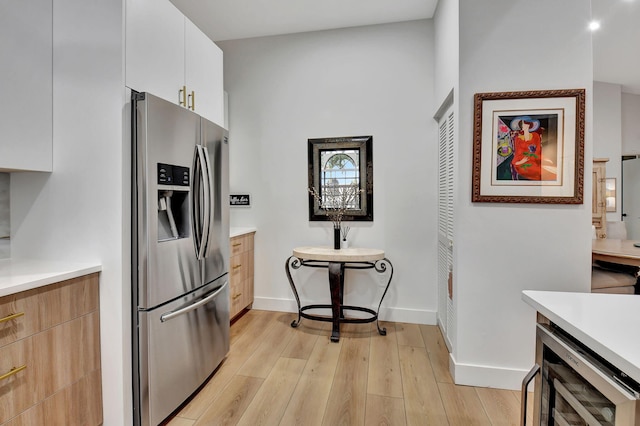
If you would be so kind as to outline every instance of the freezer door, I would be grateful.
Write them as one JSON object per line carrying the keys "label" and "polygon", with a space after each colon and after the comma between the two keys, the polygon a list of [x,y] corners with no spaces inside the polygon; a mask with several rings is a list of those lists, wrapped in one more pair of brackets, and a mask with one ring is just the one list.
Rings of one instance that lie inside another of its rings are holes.
{"label": "freezer door", "polygon": [[195,253],[191,218],[193,198],[193,170],[194,149],[200,137],[200,118],[197,114],[149,94],[144,93],[135,102],[134,132],[135,152],[135,173],[134,242],[136,258],[134,262],[137,282],[137,306],[143,309],[150,309],[204,285],[200,263]]}
{"label": "freezer door", "polygon": [[137,399],[139,403],[138,419],[142,425],[157,425],[168,416],[198,388],[213,372],[229,351],[229,294],[227,276],[190,295],[148,312],[139,313],[140,326],[139,331],[139,394]]}
{"label": "freezer door", "polygon": [[229,264],[229,193],[228,144],[226,131],[217,125],[203,118],[201,130],[204,151],[208,159],[211,196],[211,221],[207,238],[203,261],[203,282],[209,282],[228,272]]}

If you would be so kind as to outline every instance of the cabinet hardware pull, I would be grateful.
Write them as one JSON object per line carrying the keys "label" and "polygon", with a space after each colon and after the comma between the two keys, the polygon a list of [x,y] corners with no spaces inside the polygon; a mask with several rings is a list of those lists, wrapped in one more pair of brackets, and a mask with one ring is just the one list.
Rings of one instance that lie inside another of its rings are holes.
{"label": "cabinet hardware pull", "polygon": [[190,106],[188,103],[187,108],[193,110],[191,111],[195,111],[195,92],[192,90],[190,95],[188,95],[188,99],[190,100]]}
{"label": "cabinet hardware pull", "polygon": [[27,368],[27,366],[25,365],[23,365],[19,367],[14,367],[8,372],[0,376],[0,381],[1,381],[10,377]]}
{"label": "cabinet hardware pull", "polygon": [[235,243],[234,242],[233,247],[241,246],[243,244],[241,243]]}
{"label": "cabinet hardware pull", "polygon": [[233,267],[234,270],[239,268],[243,265],[239,264],[234,266]]}
{"label": "cabinet hardware pull", "polygon": [[18,312],[20,313],[10,314],[4,318],[0,318],[0,323],[8,321],[19,317],[24,315],[24,312]]}
{"label": "cabinet hardware pull", "polygon": [[179,105],[186,107],[187,107],[186,98],[186,86],[182,86],[182,89],[179,90]]}
{"label": "cabinet hardware pull", "polygon": [[235,300],[242,296],[242,293],[239,293],[233,296],[233,300]]}

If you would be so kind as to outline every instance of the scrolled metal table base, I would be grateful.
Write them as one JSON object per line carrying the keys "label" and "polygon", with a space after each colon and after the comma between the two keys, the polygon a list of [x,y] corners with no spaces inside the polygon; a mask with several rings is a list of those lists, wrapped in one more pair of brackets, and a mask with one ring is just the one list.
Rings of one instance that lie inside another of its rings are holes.
{"label": "scrolled metal table base", "polygon": [[[341,323],[367,323],[376,321],[376,326],[380,335],[386,335],[386,328],[381,328],[379,322],[379,314],[380,308],[389,288],[393,275],[393,264],[386,258],[372,262],[367,261],[359,262],[342,262],[320,261],[299,259],[295,256],[290,256],[285,263],[285,271],[296,300],[298,311],[298,318],[291,323],[291,327],[297,327],[300,323],[302,318],[319,321],[332,322],[331,342],[339,342]],[[344,275],[345,269],[372,269],[381,274],[386,273],[390,267],[389,277],[378,305],[377,311],[368,308],[343,304],[344,282]],[[300,299],[291,274],[291,269],[296,270],[303,266],[311,267],[328,268],[329,284],[331,295],[331,304],[314,304],[301,306]],[[370,317],[360,318],[346,318],[344,312],[349,310],[369,313]],[[332,309],[332,316],[328,317],[306,313],[306,311],[316,309],[328,309]]]}

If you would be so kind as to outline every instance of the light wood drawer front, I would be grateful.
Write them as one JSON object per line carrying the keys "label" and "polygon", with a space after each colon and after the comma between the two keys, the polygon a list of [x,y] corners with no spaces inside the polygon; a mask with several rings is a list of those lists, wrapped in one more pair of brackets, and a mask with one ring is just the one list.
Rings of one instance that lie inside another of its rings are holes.
{"label": "light wood drawer front", "polygon": [[248,278],[243,281],[243,287],[242,285],[243,290],[242,290],[244,298],[244,303],[245,307],[252,304],[254,299],[254,287],[253,276],[249,276]]}
{"label": "light wood drawer front", "polygon": [[233,318],[244,309],[253,303],[254,292],[253,287],[254,263],[254,233],[250,233],[239,236],[230,239],[231,250],[230,265],[230,317]]}
{"label": "light wood drawer front", "polygon": [[251,234],[246,234],[239,236],[231,238],[230,240],[231,256],[245,252],[253,249],[254,233],[249,233]]}
{"label": "light wood drawer front", "polygon": [[236,295],[242,291],[241,289],[241,285],[242,283],[240,281],[231,279],[229,282],[230,286],[229,294],[232,301],[236,299],[237,299]]}
{"label": "light wood drawer front", "polygon": [[92,313],[61,325],[34,336],[34,348],[38,353],[48,351],[47,357],[39,360],[47,367],[43,372],[47,375],[42,379],[46,395],[48,396],[75,382],[90,372],[100,367],[99,338],[99,316],[98,311]]}
{"label": "light wood drawer front", "polygon": [[0,321],[0,340],[0,347],[18,340],[32,335],[40,331],[39,313],[38,290],[33,290],[11,295],[0,298]]}
{"label": "light wood drawer front", "polygon": [[7,423],[3,426],[49,425],[81,426],[79,425],[97,425],[103,422],[101,403],[102,398],[100,370],[98,369],[71,385],[24,412]]}
{"label": "light wood drawer front", "polygon": [[236,285],[232,286],[230,296],[231,300],[230,317],[233,318],[234,316],[253,303],[253,277],[251,276],[237,283]]}
{"label": "light wood drawer front", "polygon": [[230,263],[231,267],[230,275],[232,280],[239,282],[243,280],[248,276],[249,270],[252,266],[249,254],[250,252],[245,252],[238,255],[233,256]]}
{"label": "light wood drawer front", "polygon": [[[0,382],[0,397],[0,423],[8,420],[40,401],[67,387],[81,379],[93,370],[100,370],[99,332],[99,312],[93,312],[0,348],[0,374],[4,374],[13,368],[26,365],[26,369]],[[63,411],[72,407],[77,410],[84,410],[84,407],[75,407],[76,403],[57,407]],[[57,424],[48,422],[45,424]]]}
{"label": "light wood drawer front", "polygon": [[244,235],[242,236],[235,237],[230,240],[230,248],[231,256],[233,256],[241,253],[245,251],[246,243],[246,239]]}
{"label": "light wood drawer front", "polygon": [[0,322],[0,347],[29,336],[98,309],[99,274],[92,274],[81,277],[0,298],[0,320],[15,314],[24,314],[15,318]]}
{"label": "light wood drawer front", "polygon": [[0,381],[0,424],[15,416],[24,410],[30,407],[45,397],[44,388],[39,378],[39,371],[42,367],[39,363],[33,345],[33,337],[29,337],[0,348],[0,375],[4,375],[13,369],[27,366],[24,370],[20,371],[15,374]]}
{"label": "light wood drawer front", "polygon": [[96,273],[50,285],[42,288],[42,292],[40,295],[40,305],[41,329],[43,330],[73,319],[98,309],[99,275]]}
{"label": "light wood drawer front", "polygon": [[230,299],[231,304],[230,309],[230,317],[232,318],[244,309],[244,299],[242,283],[237,283],[239,284],[232,287],[232,292],[230,292]]}

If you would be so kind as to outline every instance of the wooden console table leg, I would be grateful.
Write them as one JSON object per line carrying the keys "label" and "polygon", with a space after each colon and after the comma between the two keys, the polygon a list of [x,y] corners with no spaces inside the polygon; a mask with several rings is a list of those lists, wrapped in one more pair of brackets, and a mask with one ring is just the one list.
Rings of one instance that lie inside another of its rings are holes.
{"label": "wooden console table leg", "polygon": [[340,318],[342,309],[341,304],[342,293],[341,288],[343,282],[344,268],[344,264],[337,262],[329,262],[328,269],[332,308],[332,325],[333,323],[331,338],[331,342],[338,342],[340,337]]}

